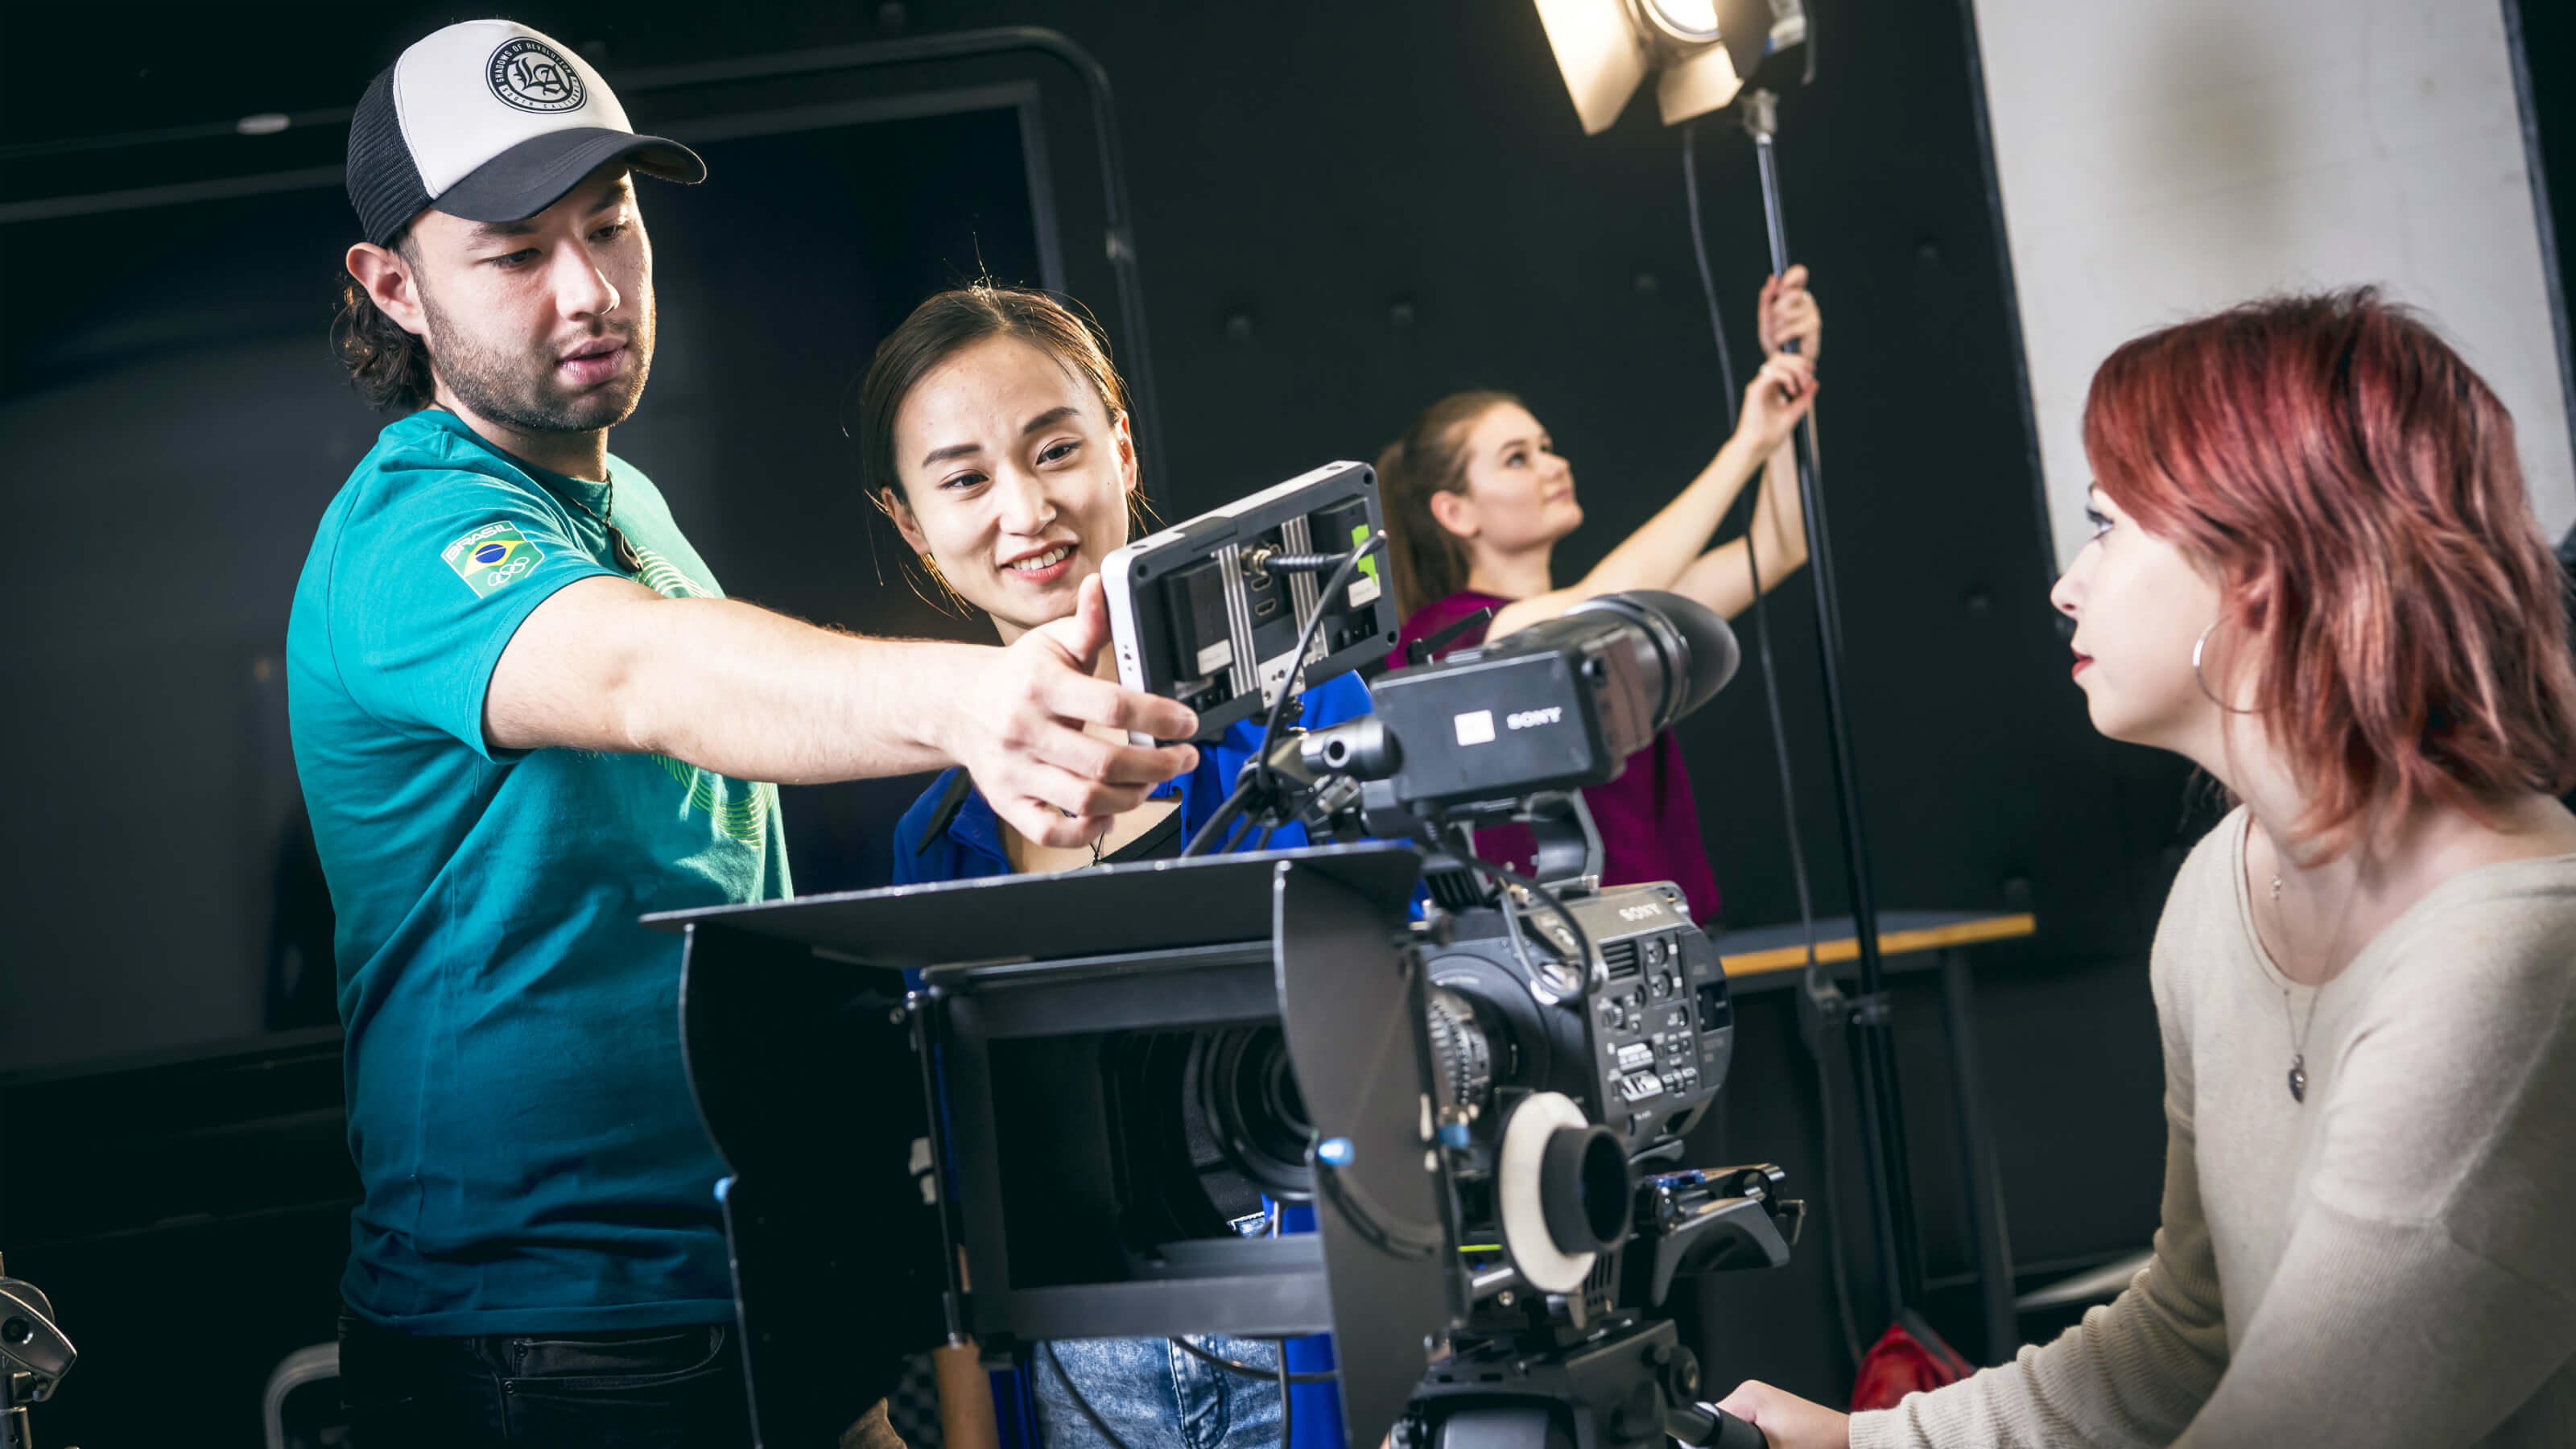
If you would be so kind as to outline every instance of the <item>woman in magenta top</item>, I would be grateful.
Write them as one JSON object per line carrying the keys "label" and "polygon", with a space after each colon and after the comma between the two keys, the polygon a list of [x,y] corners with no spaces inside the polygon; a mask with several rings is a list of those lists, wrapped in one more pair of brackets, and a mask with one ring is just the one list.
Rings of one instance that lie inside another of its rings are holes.
{"label": "woman in magenta top", "polygon": [[[1378,461],[1399,610],[1405,615],[1394,662],[1403,664],[1405,648],[1489,606],[1495,617],[1444,644],[1440,653],[1503,636],[1561,614],[1581,600],[1628,589],[1679,592],[1732,619],[1755,597],[1754,568],[1765,591],[1806,562],[1805,531],[1787,440],[1813,399],[1822,320],[1800,266],[1762,288],[1759,331],[1767,358],[1749,389],[1736,432],[1680,494],[1576,583],[1559,588],[1551,570],[1552,549],[1582,522],[1569,462],[1554,452],[1547,431],[1513,395],[1496,392],[1457,393],[1427,408]],[[1681,886],[1698,921],[1713,921],[1721,905],[1677,743],[1668,731],[1628,761],[1616,780],[1583,792],[1603,843],[1605,884],[1668,880]],[[1478,832],[1477,853],[1498,862],[1528,867],[1534,847],[1525,826]],[[1762,480],[1748,539],[1709,547],[1719,522],[1758,471]]]}

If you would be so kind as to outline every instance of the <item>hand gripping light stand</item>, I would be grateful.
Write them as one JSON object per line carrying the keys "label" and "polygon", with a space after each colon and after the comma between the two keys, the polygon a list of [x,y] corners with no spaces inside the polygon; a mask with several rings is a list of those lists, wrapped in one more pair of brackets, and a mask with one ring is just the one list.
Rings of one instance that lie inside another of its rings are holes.
{"label": "hand gripping light stand", "polygon": [[[1799,0],[1535,0],[1547,36],[1587,134],[1597,134],[1613,124],[1650,72],[1658,73],[1657,98],[1663,122],[1672,125],[1730,104],[1755,144],[1773,274],[1786,274],[1789,258],[1776,164],[1777,98],[1769,89],[1743,85],[1768,55],[1805,45],[1810,76],[1815,53]],[[1860,995],[1835,1007],[1849,1011],[1880,1297],[1889,1322],[1918,1295],[1918,1253],[1895,1072],[1892,1025],[1883,983],[1875,897],[1868,867],[1868,845],[1847,723],[1840,609],[1810,419],[1795,433],[1795,453],[1815,598],[1825,726],[1840,816],[1843,863],[1857,935]]]}

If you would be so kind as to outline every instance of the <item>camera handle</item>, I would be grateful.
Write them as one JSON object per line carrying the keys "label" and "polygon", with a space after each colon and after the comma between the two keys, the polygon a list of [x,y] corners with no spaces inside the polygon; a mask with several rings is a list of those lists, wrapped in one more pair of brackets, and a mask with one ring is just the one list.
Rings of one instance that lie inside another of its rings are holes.
{"label": "camera handle", "polygon": [[1682,1405],[1667,1409],[1665,1424],[1667,1434],[1680,1443],[1718,1449],[1768,1449],[1769,1440],[1757,1426],[1709,1406]]}
{"label": "camera handle", "polygon": [[1670,1321],[1650,1318],[1612,1326],[1611,1331],[1524,1358],[1505,1344],[1472,1351],[1426,1380],[1393,1441],[1403,1449],[1538,1449],[1554,1440],[1653,1449],[1659,1435],[1711,1449],[1768,1449],[1769,1439],[1755,1426],[1698,1401],[1702,1388],[1697,1357],[1680,1344]]}
{"label": "camera handle", "polygon": [[[1432,1449],[1533,1449],[1548,1442],[1549,1415],[1543,1408],[1525,1407],[1462,1412],[1451,1416],[1441,1427]],[[1757,1426],[1709,1406],[1683,1405],[1665,1410],[1664,1432],[1678,1443],[1714,1449],[1769,1449],[1769,1440]]]}
{"label": "camera handle", "polygon": [[1520,814],[1535,838],[1532,877],[1543,885],[1571,884],[1586,892],[1597,889],[1603,869],[1604,849],[1597,827],[1580,792],[1551,792],[1531,799]]}

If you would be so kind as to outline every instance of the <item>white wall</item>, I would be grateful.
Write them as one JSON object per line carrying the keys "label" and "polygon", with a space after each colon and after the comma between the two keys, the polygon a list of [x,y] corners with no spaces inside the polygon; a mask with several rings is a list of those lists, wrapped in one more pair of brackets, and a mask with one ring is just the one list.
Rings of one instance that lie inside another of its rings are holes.
{"label": "white wall", "polygon": [[1973,0],[2055,541],[2061,565],[2084,541],[2083,496],[2091,477],[2080,443],[2081,410],[2093,369],[2120,342],[2157,326],[2267,293],[2375,282],[2426,313],[2492,385],[2514,417],[2535,509],[2553,541],[2576,519],[2576,471],[2499,0]]}

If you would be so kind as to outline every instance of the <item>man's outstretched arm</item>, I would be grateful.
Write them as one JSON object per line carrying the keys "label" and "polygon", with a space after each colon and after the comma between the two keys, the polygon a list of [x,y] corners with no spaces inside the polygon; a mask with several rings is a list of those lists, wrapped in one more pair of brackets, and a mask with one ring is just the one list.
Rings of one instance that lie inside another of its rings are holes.
{"label": "man's outstretched arm", "polygon": [[567,584],[528,614],[499,658],[485,696],[484,733],[491,747],[518,750],[559,746],[614,752],[658,753],[742,779],[811,783],[964,765],[997,811],[1028,840],[1051,846],[1076,845],[1104,831],[1109,816],[1136,807],[1158,783],[1195,767],[1195,749],[1117,744],[1083,732],[1086,723],[1183,740],[1196,731],[1195,714],[1176,702],[1123,689],[1089,672],[1109,633],[1099,583],[1086,584],[1076,615],[1032,631],[1008,648],[859,637],[816,627],[734,600],[664,597],[626,578],[592,577]]}

